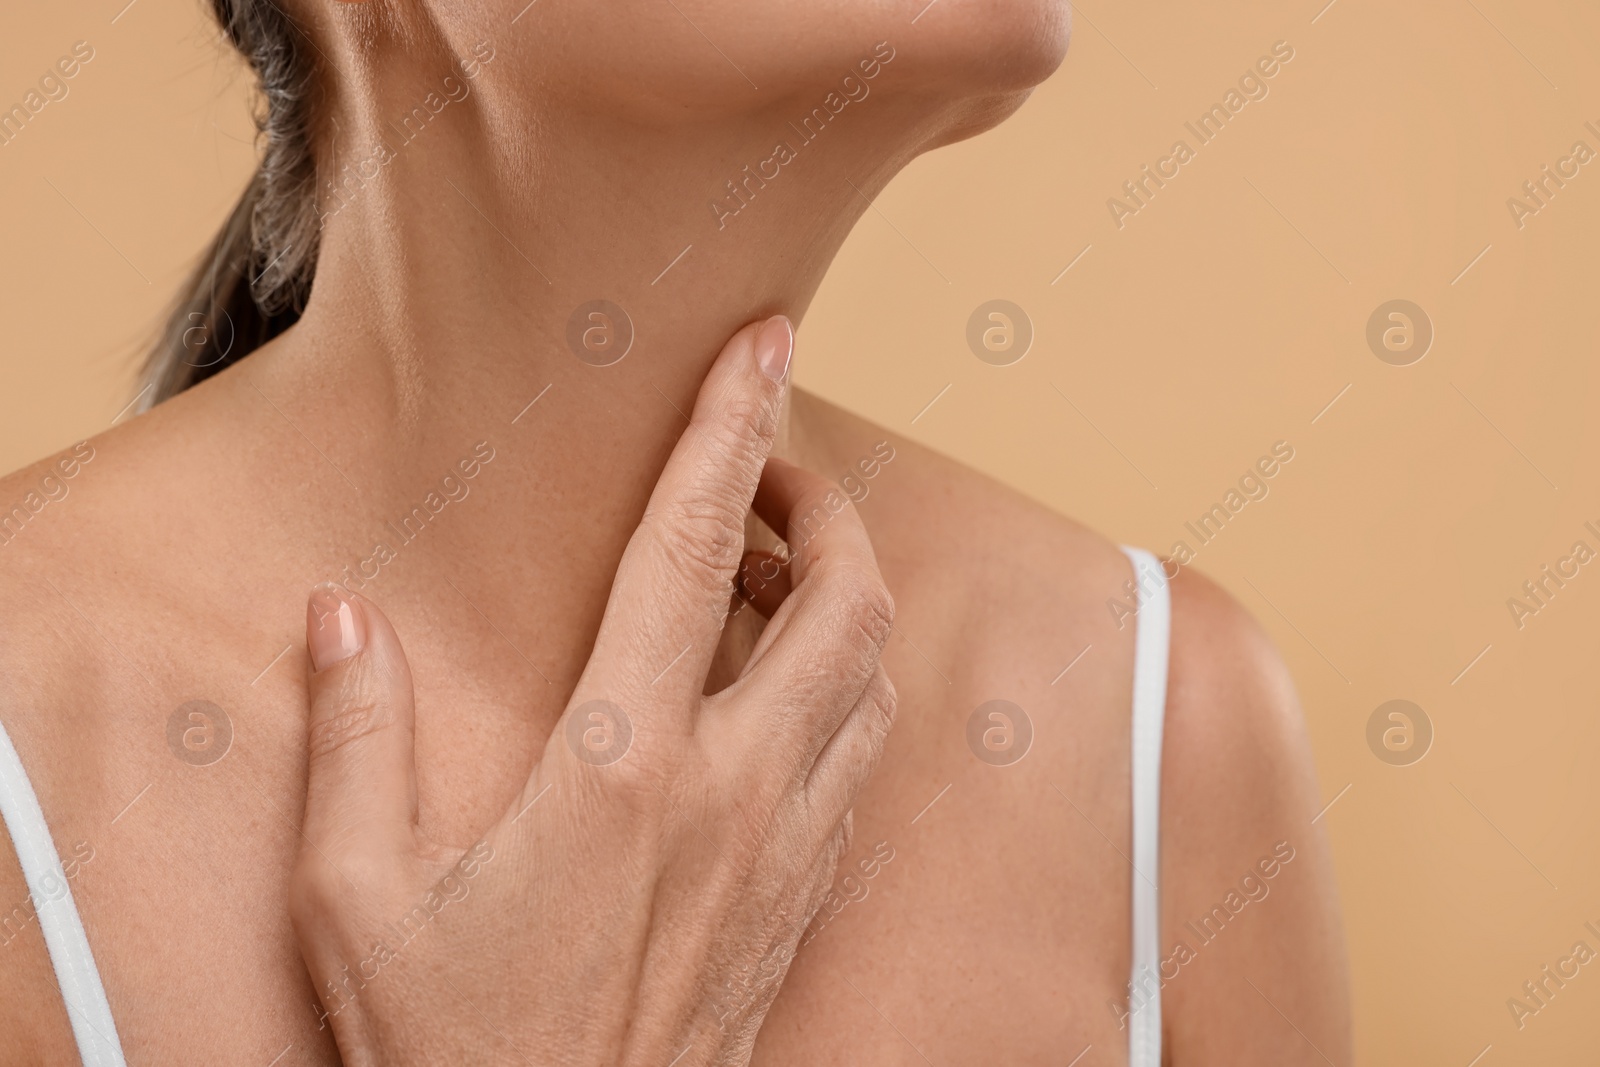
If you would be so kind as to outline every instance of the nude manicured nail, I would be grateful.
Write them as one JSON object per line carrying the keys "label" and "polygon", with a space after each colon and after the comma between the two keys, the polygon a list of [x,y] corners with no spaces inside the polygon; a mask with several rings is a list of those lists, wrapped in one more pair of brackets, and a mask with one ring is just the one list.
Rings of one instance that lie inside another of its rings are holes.
{"label": "nude manicured nail", "polygon": [[757,361],[763,373],[772,380],[781,381],[785,376],[793,351],[794,335],[792,325],[786,316],[779,315],[768,319],[761,325],[756,336],[754,348]]}
{"label": "nude manicured nail", "polygon": [[330,582],[316,587],[308,600],[307,617],[307,643],[314,670],[321,671],[360,652],[366,640],[366,624],[361,607]]}

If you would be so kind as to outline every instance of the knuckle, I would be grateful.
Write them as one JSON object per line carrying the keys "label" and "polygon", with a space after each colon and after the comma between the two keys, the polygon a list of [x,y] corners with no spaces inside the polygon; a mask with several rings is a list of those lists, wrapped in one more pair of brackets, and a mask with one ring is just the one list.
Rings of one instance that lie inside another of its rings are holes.
{"label": "knuckle", "polygon": [[840,568],[837,578],[839,596],[845,606],[848,621],[853,629],[863,635],[876,653],[883,648],[893,628],[895,616],[895,605],[892,597],[876,572],[860,566]]}
{"label": "knuckle", "polygon": [[834,518],[836,512],[827,506],[827,497],[806,501],[794,509],[788,517],[788,528],[785,532],[785,537],[802,549],[818,537]]}
{"label": "knuckle", "polygon": [[332,708],[319,708],[309,723],[307,740],[310,759],[316,761],[325,759],[345,748],[389,727],[395,721],[394,711],[388,703],[360,690],[359,686],[348,686],[349,691],[338,693]]}
{"label": "knuckle", "polygon": [[660,740],[641,742],[636,736],[620,759],[602,764],[590,764],[580,758],[566,759],[565,782],[582,791],[591,812],[604,821],[618,820],[642,831],[649,831],[674,814],[680,802],[673,798],[683,791],[693,792],[701,777],[699,769],[689,760],[663,752]]}
{"label": "knuckle", "polygon": [[833,867],[836,866],[849,851],[854,839],[853,807],[845,812],[834,839]]}
{"label": "knuckle", "polygon": [[845,750],[846,759],[842,771],[843,782],[852,797],[863,787],[879,764],[884,750],[888,731],[882,724],[882,719],[875,710],[865,709],[867,714],[874,717],[865,729],[852,731]]}
{"label": "knuckle", "polygon": [[289,874],[286,899],[286,914],[302,943],[330,947],[346,943],[375,918],[391,915],[408,899],[403,871],[392,858],[370,848],[350,844],[351,834],[360,832],[348,827],[315,844],[308,838]]}
{"label": "knuckle", "polygon": [[853,840],[853,809],[847,809],[842,816],[835,815],[831,817],[819,815],[815,818],[816,831],[812,837],[811,867],[815,881],[813,893],[818,906],[832,891],[834,880]]}
{"label": "knuckle", "polygon": [[291,902],[326,916],[336,917],[361,908],[364,902],[386,898],[395,885],[398,872],[393,859],[367,843],[359,826],[353,825],[325,825],[314,832],[319,840],[307,839],[291,872],[289,892]]}
{"label": "knuckle", "polygon": [[638,817],[659,813],[665,805],[670,807],[671,774],[647,753],[631,750],[628,754],[617,762],[594,768],[589,777],[603,797],[610,803],[619,805]]}
{"label": "knuckle", "polygon": [[749,452],[761,450],[776,432],[776,406],[763,397],[739,396],[729,402],[720,410],[709,428],[714,440],[735,450]]}
{"label": "knuckle", "polygon": [[873,717],[874,733],[880,739],[889,732],[895,721],[898,709],[898,693],[893,683],[880,668],[875,677],[874,682],[868,692],[869,710]]}
{"label": "knuckle", "polygon": [[744,548],[743,509],[722,494],[703,492],[682,501],[677,501],[646,519],[654,525],[655,540],[667,562],[700,584],[721,586],[736,568]]}
{"label": "knuckle", "polygon": [[287,901],[289,916],[297,929],[316,930],[336,923],[342,911],[344,897],[337,875],[327,862],[308,862],[304,860],[296,864],[290,876]]}

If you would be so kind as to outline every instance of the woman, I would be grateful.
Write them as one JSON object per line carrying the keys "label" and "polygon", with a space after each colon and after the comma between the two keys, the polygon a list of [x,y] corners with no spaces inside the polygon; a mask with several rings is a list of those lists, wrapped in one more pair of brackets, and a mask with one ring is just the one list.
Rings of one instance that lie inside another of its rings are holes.
{"label": "woman", "polygon": [[[515,803],[590,659],[617,566],[715,354],[740,325],[781,312],[798,322],[831,257],[870,198],[913,156],[999,123],[1063,58],[1068,13],[1058,0],[859,3],[379,2],[237,0],[218,7],[268,89],[264,171],[173,323],[152,372],[149,412],[92,441],[67,496],[7,545],[0,655],[9,729],[64,853],[79,840],[93,849],[71,880],[125,1046],[134,1060],[333,1062],[336,1052],[284,911],[304,789],[307,691],[296,651],[305,589],[328,580],[383,606],[415,681],[419,820],[433,841],[471,842]],[[960,467],[819,401],[792,395],[774,452],[841,483],[865,523],[898,615],[883,656],[902,710],[877,772],[854,803],[854,843],[759,1032],[753,1062],[970,1063],[1348,1063],[1350,1046],[1341,931],[1310,757],[1287,675],[1260,632],[1221,592],[1188,572],[1168,584],[1148,558],[1136,586],[1129,558],[1097,536]],[[64,1059],[72,1038],[42,947],[2,971],[5,1029]],[[221,707],[233,729],[229,755],[199,768],[166,743],[169,716],[197,698]],[[706,688],[721,690],[755,648],[761,616],[744,610],[729,621]],[[784,588],[783,570],[757,565],[743,587],[759,606]],[[35,467],[8,478],[0,502],[20,497],[45,475]],[[13,900],[28,888],[6,867]]]}

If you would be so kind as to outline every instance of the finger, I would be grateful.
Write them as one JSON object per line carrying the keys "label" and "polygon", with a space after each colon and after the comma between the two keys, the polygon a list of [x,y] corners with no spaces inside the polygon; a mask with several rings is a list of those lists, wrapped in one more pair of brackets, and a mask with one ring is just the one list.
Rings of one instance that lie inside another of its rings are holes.
{"label": "finger", "polygon": [[309,674],[308,775],[303,834],[312,847],[330,861],[359,852],[381,859],[414,852],[417,799],[413,740],[414,716],[411,674],[401,645],[390,623],[371,601],[329,584],[314,590],[307,607],[307,644],[312,667]]}
{"label": "finger", "polygon": [[813,765],[806,783],[809,810],[816,814],[815,834],[827,832],[837,820],[847,818],[860,792],[880,762],[897,711],[897,694],[884,669],[879,664],[861,698],[826,744]]}
{"label": "finger", "polygon": [[781,459],[771,459],[763,471],[752,504],[754,512],[786,542],[786,558],[794,568],[790,583],[797,586],[824,550],[869,562],[876,571],[875,555],[864,526],[850,499],[836,483]]}
{"label": "finger", "polygon": [[735,583],[735,595],[752,606],[763,617],[771,619],[791,590],[788,558],[777,553],[762,551],[751,551],[744,554]]}
{"label": "finger", "polygon": [[830,844],[831,856],[831,865],[836,872],[839,864],[848,853],[854,839],[853,808],[847,808],[837,825],[835,835]]}
{"label": "finger", "polygon": [[848,811],[836,826],[830,828],[830,833],[820,844],[810,869],[804,903],[801,910],[805,920],[797,948],[805,947],[815,937],[837,911],[831,909],[824,912],[840,865],[849,850],[854,836],[853,811]]}
{"label": "finger", "polygon": [[797,760],[794,770],[802,775],[867,688],[893,624],[893,602],[883,582],[866,531],[848,498],[828,480],[780,460],[769,461],[756,496],[756,510],[769,525],[783,534],[791,550],[790,575],[792,590],[761,636],[740,679],[706,702],[714,719],[733,703],[763,709],[763,714],[737,716],[735,745],[769,768],[774,742],[785,744]]}
{"label": "finger", "polygon": [[745,517],[775,435],[793,342],[792,325],[780,315],[740,330],[723,350],[702,387],[689,424],[670,457],[621,562],[591,658],[573,700],[595,697],[638,703],[640,712],[657,708],[682,715],[685,725],[698,700],[729,605],[729,589],[744,546]]}

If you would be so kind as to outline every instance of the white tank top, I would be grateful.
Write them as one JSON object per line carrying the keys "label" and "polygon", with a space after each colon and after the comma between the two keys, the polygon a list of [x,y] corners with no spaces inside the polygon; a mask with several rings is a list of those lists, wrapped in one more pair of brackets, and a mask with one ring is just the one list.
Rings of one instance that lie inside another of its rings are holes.
{"label": "white tank top", "polygon": [[1123,547],[1134,568],[1139,605],[1136,621],[1135,663],[1132,702],[1132,914],[1132,965],[1129,986],[1129,1067],[1160,1067],[1162,1036],[1160,961],[1159,823],[1161,769],[1171,621],[1170,590],[1162,563],[1146,550]]}
{"label": "white tank top", "polygon": [[0,724],[0,812],[9,831],[49,953],[83,1064],[87,1067],[126,1067],[110,1008],[56,848],[33,789],[9,736]]}

